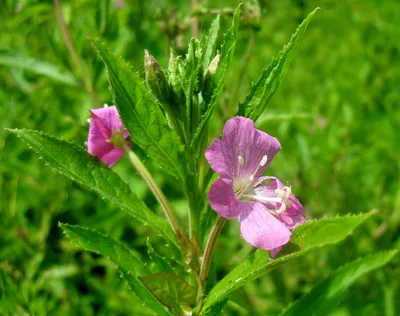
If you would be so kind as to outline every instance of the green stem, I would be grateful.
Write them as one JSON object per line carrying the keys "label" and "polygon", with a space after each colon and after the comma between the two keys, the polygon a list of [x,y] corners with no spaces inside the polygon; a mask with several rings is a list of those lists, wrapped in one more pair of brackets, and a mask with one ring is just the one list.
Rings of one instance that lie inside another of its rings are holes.
{"label": "green stem", "polygon": [[124,143],[123,147],[131,163],[134,168],[140,175],[145,181],[156,198],[160,204],[175,234],[176,235],[183,236],[179,228],[178,223],[173,214],[171,206],[161,190],[155,182],[150,173],[135,153]]}
{"label": "green stem", "polygon": [[198,295],[197,300],[198,298],[197,314],[200,313],[203,301],[204,291],[208,277],[208,273],[210,268],[213,251],[218,237],[221,231],[226,220],[222,217],[218,217],[217,221],[212,230],[209,236],[202,261],[201,265],[200,274],[200,281],[201,285],[199,288]]}

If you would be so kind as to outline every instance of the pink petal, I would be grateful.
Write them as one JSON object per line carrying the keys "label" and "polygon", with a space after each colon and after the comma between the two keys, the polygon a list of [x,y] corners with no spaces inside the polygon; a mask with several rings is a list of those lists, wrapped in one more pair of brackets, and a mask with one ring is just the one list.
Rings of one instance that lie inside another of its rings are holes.
{"label": "pink petal", "polygon": [[270,250],[285,245],[290,239],[291,234],[290,230],[270,213],[261,203],[255,202],[247,202],[245,203],[240,203],[240,214],[239,219],[241,232],[244,239],[255,247]]}
{"label": "pink petal", "polygon": [[221,140],[215,139],[205,152],[205,156],[209,163],[212,169],[223,178],[232,179],[234,171],[234,164],[230,158],[225,154],[223,144]]}
{"label": "pink petal", "polygon": [[[100,120],[95,118],[90,121],[89,133],[87,145],[88,147],[88,152],[92,155],[98,156],[99,157],[104,155],[108,152],[114,148],[114,147],[108,140],[111,135],[107,129],[106,130],[104,126]],[[110,135],[106,135],[109,133]]]}
{"label": "pink petal", "polygon": [[102,137],[104,139],[108,139],[110,138],[112,134],[112,130],[106,126],[102,120],[97,116],[93,113],[93,110],[90,111],[92,117],[90,121],[89,132],[89,136],[91,132],[97,133],[98,138]]}
{"label": "pink petal", "polygon": [[122,122],[120,118],[116,107],[114,106],[110,106],[106,108],[100,108],[92,110],[91,109],[92,116],[93,114],[98,118],[99,118],[108,129],[113,130],[119,130],[123,128],[124,127]]}
{"label": "pink petal", "polygon": [[124,154],[124,150],[121,148],[116,147],[106,153],[102,156],[98,156],[100,160],[108,165],[108,167],[111,167],[118,161],[122,158]]}
{"label": "pink petal", "polygon": [[269,251],[272,258],[275,258],[278,253],[280,252],[283,247],[279,247],[272,249]]}
{"label": "pink petal", "polygon": [[240,211],[238,207],[239,203],[236,198],[233,190],[233,186],[232,181],[228,181],[223,179],[217,179],[211,186],[210,190],[208,194],[208,199],[212,209],[216,211],[220,216],[227,218],[234,218],[238,216]]}
{"label": "pink petal", "polygon": [[[223,144],[225,155],[229,157],[234,165],[234,170],[238,170],[238,172],[235,176],[242,179],[247,178],[252,174],[256,179],[262,174],[269,165],[276,154],[280,149],[280,144],[277,139],[262,131],[257,130],[252,120],[244,117],[236,116],[226,122],[223,134]],[[238,160],[238,156],[241,156],[244,160],[244,165],[237,169]],[[262,166],[260,166],[260,162],[262,161],[264,156],[267,156],[267,162]]]}

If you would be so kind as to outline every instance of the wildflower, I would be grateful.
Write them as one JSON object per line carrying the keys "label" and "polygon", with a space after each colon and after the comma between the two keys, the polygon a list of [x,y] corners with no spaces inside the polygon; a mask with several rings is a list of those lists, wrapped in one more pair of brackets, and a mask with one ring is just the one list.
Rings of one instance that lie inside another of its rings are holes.
{"label": "wildflower", "polygon": [[109,106],[105,105],[104,108],[95,109],[90,111],[91,115],[89,131],[88,141],[87,143],[88,151],[91,155],[96,156],[110,167],[120,160],[124,154],[123,148],[124,143],[130,147],[132,146],[130,142],[124,140],[129,136],[129,132],[125,128],[120,118],[117,110],[115,106]]}
{"label": "wildflower", "polygon": [[280,149],[280,144],[278,140],[264,132],[256,129],[253,121],[247,118],[236,116],[225,123],[222,140],[216,139],[206,151],[205,155],[211,167],[221,177],[212,184],[208,196],[211,207],[223,217],[230,219],[238,217],[243,238],[253,246],[270,251],[274,257],[290,239],[292,229],[305,221],[301,204],[292,193],[290,187],[285,186],[277,178],[262,176],[274,157]]}

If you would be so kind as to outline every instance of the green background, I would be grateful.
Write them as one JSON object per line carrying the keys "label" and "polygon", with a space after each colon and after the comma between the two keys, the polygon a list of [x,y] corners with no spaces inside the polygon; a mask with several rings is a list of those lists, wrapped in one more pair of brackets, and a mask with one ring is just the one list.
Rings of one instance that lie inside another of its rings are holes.
{"label": "green background", "polygon": [[[236,113],[238,102],[244,99],[250,85],[289,39],[302,19],[316,7],[321,7],[311,22],[287,75],[264,114],[257,123],[257,127],[278,138],[283,147],[267,172],[292,185],[292,190],[303,204],[307,219],[377,210],[377,214],[340,245],[318,250],[253,282],[234,294],[225,311],[226,315],[273,315],[308,291],[313,285],[339,266],[360,256],[382,249],[400,248],[400,151],[399,146],[400,120],[400,30],[399,26],[400,6],[397,1],[350,0],[346,1],[307,1],[272,0],[260,2],[259,6],[246,1],[233,65],[218,107],[214,113],[210,138],[219,136],[224,121]],[[62,10],[76,50],[85,68],[81,70],[76,67],[65,45],[52,1],[0,0],[0,268],[13,293],[2,293],[0,311],[22,314],[26,312],[37,315],[140,315],[141,306],[132,295],[113,264],[104,258],[78,250],[62,234],[57,222],[82,225],[108,233],[136,250],[146,260],[147,255],[146,240],[150,236],[156,250],[167,255],[163,240],[150,229],[127,217],[98,197],[54,172],[19,140],[3,129],[8,128],[28,128],[41,130],[83,145],[87,137],[89,110],[95,106],[91,94],[83,88],[85,80],[90,80],[101,102],[112,104],[104,66],[87,40],[87,36],[101,36],[137,70],[144,76],[142,51],[146,48],[167,68],[170,46],[183,55],[192,34],[191,1],[128,1],[120,8],[121,1],[62,1]],[[400,313],[399,292],[400,270],[394,264],[362,278],[350,290],[341,306],[333,315],[395,315]],[[215,252],[215,276],[219,279],[254,250],[240,238],[237,221],[231,221],[224,229]],[[123,160],[114,167],[148,206],[161,214],[158,205],[141,180],[132,172],[128,163]],[[144,160],[179,212],[181,223],[186,222],[186,205],[173,180]],[[206,31],[216,10],[235,7],[240,1],[199,1],[202,8],[212,8],[211,12],[199,17],[201,31]],[[231,16],[222,15],[224,28],[230,24]]]}

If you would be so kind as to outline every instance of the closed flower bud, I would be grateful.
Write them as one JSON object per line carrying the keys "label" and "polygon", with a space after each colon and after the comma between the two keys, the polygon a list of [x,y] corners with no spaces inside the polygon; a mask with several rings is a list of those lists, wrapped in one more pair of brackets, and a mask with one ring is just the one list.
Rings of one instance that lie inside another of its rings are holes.
{"label": "closed flower bud", "polygon": [[214,76],[217,70],[219,63],[220,58],[220,54],[218,52],[217,54],[212,61],[209,66],[206,72],[204,79],[203,93],[202,94],[204,100],[208,103],[212,97],[213,91],[215,87],[215,83]]}
{"label": "closed flower bud", "polygon": [[185,97],[183,89],[181,85],[181,84],[178,66],[179,68],[179,60],[174,53],[172,49],[170,51],[170,56],[168,68],[169,74],[169,82],[171,90],[171,102],[177,105],[180,106],[185,103]]}
{"label": "closed flower bud", "polygon": [[155,97],[162,102],[168,102],[170,97],[170,92],[168,82],[164,72],[162,68],[155,58],[151,55],[145,49],[145,60],[144,64],[145,68],[146,82],[148,87],[152,92]]}
{"label": "closed flower bud", "polygon": [[204,85],[204,69],[202,64],[201,63],[198,67],[197,74],[197,82],[194,91],[196,93],[198,93],[203,89]]}

